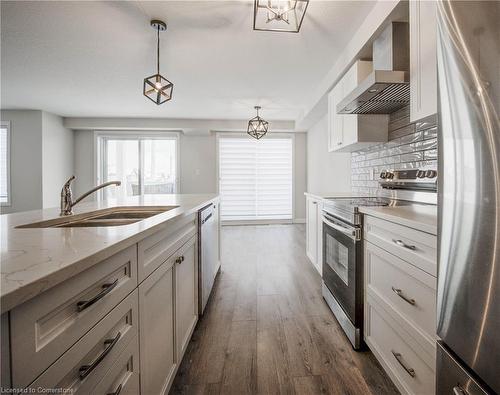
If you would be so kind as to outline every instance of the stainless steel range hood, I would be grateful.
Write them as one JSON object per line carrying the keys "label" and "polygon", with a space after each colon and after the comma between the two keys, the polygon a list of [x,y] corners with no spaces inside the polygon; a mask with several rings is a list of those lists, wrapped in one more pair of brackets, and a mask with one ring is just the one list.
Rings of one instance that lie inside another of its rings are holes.
{"label": "stainless steel range hood", "polygon": [[342,114],[389,114],[409,104],[410,97],[409,74],[409,25],[405,22],[392,22],[373,43],[373,63],[374,71],[340,102],[337,106],[337,113]]}

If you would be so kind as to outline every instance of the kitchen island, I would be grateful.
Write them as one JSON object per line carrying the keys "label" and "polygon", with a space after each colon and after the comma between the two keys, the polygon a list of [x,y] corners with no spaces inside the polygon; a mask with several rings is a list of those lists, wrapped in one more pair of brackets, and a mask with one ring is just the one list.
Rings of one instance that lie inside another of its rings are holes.
{"label": "kitchen island", "polygon": [[[2,328],[2,386],[8,388],[55,388],[76,393],[114,393],[120,388],[127,393],[164,393],[168,391],[198,319],[198,210],[213,204],[218,229],[218,196],[214,194],[197,195],[155,195],[81,204],[75,207],[74,215],[60,218],[58,209],[46,209],[1,216],[2,268],[1,286]],[[142,213],[150,209],[155,215],[143,219],[123,219],[125,210]],[[106,226],[88,225],[97,213],[111,223]],[[125,225],[116,225],[119,221],[114,217],[120,217]],[[217,236],[212,242],[220,244]]]}

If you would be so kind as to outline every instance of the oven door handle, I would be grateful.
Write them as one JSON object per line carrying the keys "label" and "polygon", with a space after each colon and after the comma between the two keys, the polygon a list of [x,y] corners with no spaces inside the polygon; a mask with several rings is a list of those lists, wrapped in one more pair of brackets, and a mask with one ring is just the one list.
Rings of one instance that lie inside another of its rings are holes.
{"label": "oven door handle", "polygon": [[336,230],[348,236],[352,239],[356,241],[360,240],[360,237],[359,230],[355,229],[351,229],[337,224],[329,220],[324,216],[323,217],[323,222],[327,225]]}

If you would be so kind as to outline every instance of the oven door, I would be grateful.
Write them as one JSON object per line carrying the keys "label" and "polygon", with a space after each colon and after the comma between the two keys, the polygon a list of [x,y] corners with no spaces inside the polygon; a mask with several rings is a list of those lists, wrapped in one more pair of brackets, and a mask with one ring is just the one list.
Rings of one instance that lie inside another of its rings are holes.
{"label": "oven door", "polygon": [[362,269],[359,263],[361,260],[361,229],[352,226],[332,216],[323,211],[323,280],[333,296],[340,305],[355,327],[360,327],[362,320]]}

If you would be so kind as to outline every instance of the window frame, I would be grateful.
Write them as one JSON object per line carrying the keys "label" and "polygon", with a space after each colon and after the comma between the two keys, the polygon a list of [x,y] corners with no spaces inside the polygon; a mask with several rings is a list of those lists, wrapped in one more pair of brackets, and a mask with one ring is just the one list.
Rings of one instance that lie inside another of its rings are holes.
{"label": "window frame", "polygon": [[7,202],[0,202],[0,207],[10,207],[12,204],[12,199],[11,176],[11,121],[0,121],[0,127],[7,129],[7,144],[6,155],[7,189]]}
{"label": "window frame", "polygon": [[[176,158],[176,174],[174,186],[175,188],[174,194],[181,194],[180,187],[180,132],[164,131],[150,131],[140,130],[136,131],[124,130],[98,130],[94,132],[94,162],[95,166],[94,179],[94,183],[98,185],[104,182],[104,170],[106,167],[106,155],[104,147],[105,139],[124,140],[149,140],[153,139],[164,140],[174,140],[176,144],[175,150]],[[143,156],[141,149],[139,153],[140,169],[139,183],[142,179]],[[98,200],[104,200],[104,192],[102,189],[97,192]]]}
{"label": "window frame", "polygon": [[[221,225],[248,225],[271,224],[290,224],[295,222],[295,211],[296,201],[295,197],[296,187],[296,169],[295,156],[296,158],[295,134],[287,132],[275,132],[270,138],[276,138],[291,139],[292,143],[292,215],[292,219],[270,219],[264,220],[260,219],[250,220],[236,220],[226,221],[228,220],[221,221]],[[220,195],[220,138],[228,137],[233,138],[252,138],[245,132],[216,132],[216,168],[217,194]],[[267,135],[262,138],[265,139],[268,135]]]}

